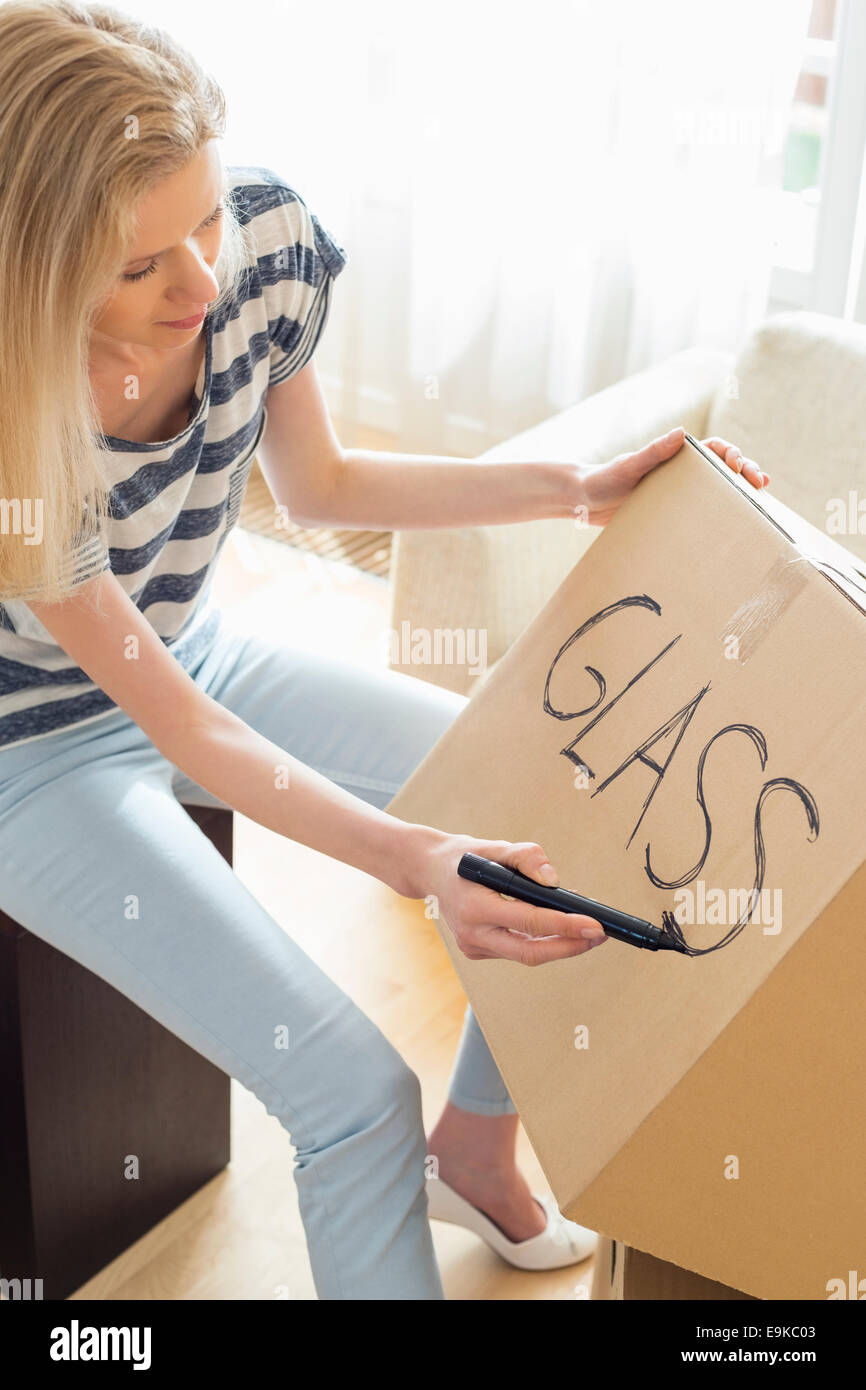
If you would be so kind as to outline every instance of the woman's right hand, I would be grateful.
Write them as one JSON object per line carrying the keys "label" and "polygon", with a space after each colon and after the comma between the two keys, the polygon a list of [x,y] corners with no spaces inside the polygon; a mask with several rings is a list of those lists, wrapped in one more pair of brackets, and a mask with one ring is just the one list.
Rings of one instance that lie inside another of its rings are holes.
{"label": "woman's right hand", "polygon": [[470,852],[513,868],[549,886],[556,886],[559,880],[542,847],[538,843],[483,840],[418,825],[405,828],[418,834],[409,854],[414,863],[406,896],[433,899],[436,916],[444,918],[464,955],[470,959],[503,958],[533,966],[581,954],[608,940],[596,918],[539,907],[506,897],[489,888],[462,878],[456,870],[463,853]]}

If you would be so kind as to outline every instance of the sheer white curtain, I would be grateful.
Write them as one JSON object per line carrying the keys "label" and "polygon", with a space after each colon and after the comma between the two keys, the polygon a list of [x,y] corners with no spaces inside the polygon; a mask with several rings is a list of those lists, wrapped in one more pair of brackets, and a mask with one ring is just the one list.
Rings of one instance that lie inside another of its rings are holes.
{"label": "sheer white curtain", "polygon": [[123,8],[172,31],[215,73],[226,91],[231,111],[225,161],[272,166],[298,190],[350,256],[335,289],[331,318],[318,358],[333,410],[347,424],[346,445],[357,422],[394,430],[407,450],[473,454],[626,375],[694,343],[733,348],[765,311],[772,249],[774,192],[780,187],[784,140],[811,0],[504,0],[437,0],[435,7],[406,0],[332,0],[325,6],[286,0],[254,0],[215,9],[205,0],[124,0]]}

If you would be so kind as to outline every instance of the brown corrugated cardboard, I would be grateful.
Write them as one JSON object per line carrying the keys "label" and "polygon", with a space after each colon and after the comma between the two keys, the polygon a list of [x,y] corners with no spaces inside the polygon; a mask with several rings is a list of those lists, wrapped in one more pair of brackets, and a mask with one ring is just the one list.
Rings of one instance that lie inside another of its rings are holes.
{"label": "brown corrugated cardboard", "polygon": [[753,1296],[714,1281],[608,1238],[601,1238],[594,1260],[591,1299],[604,1301],[750,1301]]}
{"label": "brown corrugated cardboard", "polygon": [[691,903],[701,921],[680,923],[686,942],[708,954],[651,953],[614,941],[587,955],[533,969],[504,960],[466,960],[444,921],[439,928],[560,1206],[569,1217],[648,1253],[759,1297],[827,1298],[829,1281],[866,1271],[866,1205],[860,1192],[865,1110],[860,1076],[866,1036],[862,999],[866,968],[866,742],[862,707],[866,690],[866,583],[855,557],[688,441],[676,457],[648,474],[388,807],[401,818],[478,836],[541,842],[566,886],[655,922]]}

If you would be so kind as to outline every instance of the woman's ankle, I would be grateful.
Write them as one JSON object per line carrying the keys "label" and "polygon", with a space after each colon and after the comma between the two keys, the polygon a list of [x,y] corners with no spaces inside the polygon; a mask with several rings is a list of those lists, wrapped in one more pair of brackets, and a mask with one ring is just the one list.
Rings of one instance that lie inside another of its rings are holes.
{"label": "woman's ankle", "polygon": [[488,1116],[462,1110],[449,1101],[428,1138],[428,1153],[451,1166],[475,1171],[479,1174],[505,1174],[516,1170],[515,1151],[518,1119],[515,1114]]}

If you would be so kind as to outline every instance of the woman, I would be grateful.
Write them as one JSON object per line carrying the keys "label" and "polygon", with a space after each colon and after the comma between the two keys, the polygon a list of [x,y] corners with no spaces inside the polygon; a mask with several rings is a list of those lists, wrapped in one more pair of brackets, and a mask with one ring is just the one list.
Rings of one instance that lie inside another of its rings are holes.
{"label": "woman", "polygon": [[[319,1297],[442,1299],[428,1221],[429,1212],[468,1223],[516,1265],[543,1269],[585,1258],[593,1237],[532,1196],[514,1163],[516,1112],[469,1009],[444,1114],[425,1139],[418,1080],[372,1022],[304,955],[247,891],[188,816],[183,805],[228,805],[275,831],[368,872],[409,898],[434,894],[464,953],[537,964],[585,952],[605,939],[597,922],[503,900],[456,875],[457,860],[469,849],[555,882],[541,845],[472,838],[398,820],[382,809],[466,702],[462,698],[397,672],[369,673],[224,631],[209,592],[220,549],[236,518],[254,452],[279,503],[300,523],[354,527],[464,526],[573,515],[579,505],[603,525],[642,475],[680,449],[682,429],[591,473],[564,463],[491,463],[344,452],[334,436],[311,359],[345,255],[292,188],[270,169],[222,169],[218,149],[224,107],[221,91],[170,38],[106,7],[59,2],[0,6],[0,271],[4,497],[18,502],[19,525],[3,536],[0,570],[0,839],[3,910],[113,985],[258,1096],[287,1129],[297,1150],[295,1177]],[[707,441],[759,487],[767,478],[723,440]],[[439,1181],[424,1182],[430,1156],[438,1160]]]}

